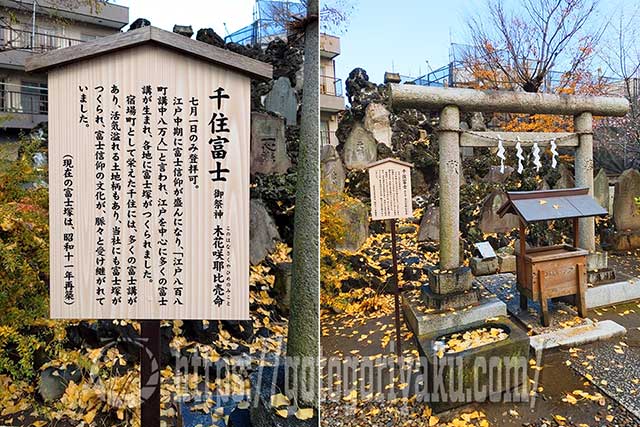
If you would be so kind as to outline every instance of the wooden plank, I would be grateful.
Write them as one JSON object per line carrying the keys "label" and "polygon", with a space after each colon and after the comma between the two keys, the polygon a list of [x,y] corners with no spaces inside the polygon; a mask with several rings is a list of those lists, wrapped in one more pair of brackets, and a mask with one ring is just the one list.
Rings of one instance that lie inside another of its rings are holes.
{"label": "wooden plank", "polygon": [[254,79],[267,80],[272,78],[272,66],[268,64],[228,50],[217,47],[174,33],[154,27],[145,27],[138,29],[101,38],[74,46],[56,50],[40,55],[34,55],[26,61],[26,71],[43,71],[56,67],[99,56],[146,43],[154,43],[173,50],[213,63],[249,76]]}
{"label": "wooden plank", "polygon": [[585,264],[580,263],[577,267],[578,294],[577,297],[577,304],[579,315],[584,318],[587,317],[586,294],[586,277]]}
{"label": "wooden plank", "polygon": [[496,147],[498,144],[498,138],[502,140],[503,146],[508,147],[514,147],[517,143],[517,138],[520,138],[520,144],[524,147],[532,146],[535,141],[541,146],[550,145],[551,139],[557,139],[556,143],[558,147],[576,147],[580,144],[578,134],[565,132],[560,133],[540,132],[499,132],[489,131],[485,132],[465,131],[460,135],[460,146],[465,147]]}
{"label": "wooden plank", "polygon": [[537,273],[538,279],[539,293],[541,312],[541,322],[544,327],[549,326],[550,322],[548,310],[548,304],[547,297],[545,289],[544,276],[542,271],[538,269]]}
{"label": "wooden plank", "polygon": [[25,66],[26,72],[44,71],[52,67],[70,63],[82,59],[86,59],[101,55],[107,52],[115,51],[121,49],[138,45],[149,41],[151,36],[150,27],[144,27],[136,30],[95,39],[94,41],[88,42],[65,48],[53,50],[44,54],[34,55],[27,59]]}

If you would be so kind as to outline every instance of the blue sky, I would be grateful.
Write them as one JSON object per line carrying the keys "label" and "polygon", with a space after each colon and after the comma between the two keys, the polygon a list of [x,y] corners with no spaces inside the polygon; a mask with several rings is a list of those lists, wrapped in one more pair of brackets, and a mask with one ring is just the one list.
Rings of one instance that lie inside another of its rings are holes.
{"label": "blue sky", "polygon": [[[466,19],[484,8],[485,0],[395,0],[391,2],[387,0],[357,0],[357,9],[352,15],[346,32],[341,35],[341,55],[336,58],[336,69],[338,77],[344,81],[352,69],[359,66],[367,71],[371,81],[382,83],[384,72],[394,70],[404,75],[417,76],[430,72],[429,66],[434,70],[448,63],[450,42],[464,43],[466,38]],[[616,15],[619,8],[629,9],[639,0],[601,0],[599,19]]]}
{"label": "blue sky", "polygon": [[[344,81],[352,69],[359,66],[366,69],[371,80],[378,83],[382,82],[385,71],[395,71],[405,75],[418,76],[448,64],[450,42],[464,43],[466,39],[466,19],[484,8],[485,0],[393,0],[347,0],[357,7],[351,16],[345,33],[340,34],[342,53],[336,60],[337,75]],[[171,31],[174,24],[193,25],[194,31],[209,26],[222,36],[248,25],[252,20],[254,0],[113,0],[129,7],[131,22],[140,16],[149,19],[153,25]],[[600,20],[616,15],[620,9],[630,10],[639,0],[600,0]]]}

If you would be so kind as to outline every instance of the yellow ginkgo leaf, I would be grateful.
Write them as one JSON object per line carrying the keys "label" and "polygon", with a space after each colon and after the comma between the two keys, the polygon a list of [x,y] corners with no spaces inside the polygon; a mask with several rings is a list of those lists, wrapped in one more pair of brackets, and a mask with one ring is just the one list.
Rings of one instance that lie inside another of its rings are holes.
{"label": "yellow ginkgo leaf", "polygon": [[284,394],[280,393],[271,396],[271,406],[275,408],[278,408],[284,406],[289,406],[290,402],[290,401]]}
{"label": "yellow ginkgo leaf", "polygon": [[288,410],[286,409],[279,409],[281,410],[277,410],[276,413],[277,415],[283,418],[287,418],[288,416]]}
{"label": "yellow ginkgo leaf", "polygon": [[305,420],[310,419],[313,417],[313,409],[311,408],[300,408],[295,412],[295,417],[301,420]]}

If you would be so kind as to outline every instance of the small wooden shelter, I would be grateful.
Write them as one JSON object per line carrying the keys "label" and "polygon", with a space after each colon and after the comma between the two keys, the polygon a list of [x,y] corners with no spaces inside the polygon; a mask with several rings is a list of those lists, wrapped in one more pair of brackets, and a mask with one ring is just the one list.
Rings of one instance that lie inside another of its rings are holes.
{"label": "small wooden shelter", "polygon": [[[517,271],[517,284],[520,295],[520,307],[525,310],[529,304],[527,298],[540,301],[543,326],[549,326],[549,320],[547,299],[574,294],[580,317],[586,317],[585,293],[587,276],[586,263],[587,250],[577,247],[580,218],[606,215],[607,211],[588,193],[588,188],[519,192],[507,192],[508,200],[497,212],[500,217],[510,213],[518,216],[520,220]],[[533,222],[567,219],[573,220],[574,235],[573,246],[562,245],[539,247],[526,251],[526,225]]]}

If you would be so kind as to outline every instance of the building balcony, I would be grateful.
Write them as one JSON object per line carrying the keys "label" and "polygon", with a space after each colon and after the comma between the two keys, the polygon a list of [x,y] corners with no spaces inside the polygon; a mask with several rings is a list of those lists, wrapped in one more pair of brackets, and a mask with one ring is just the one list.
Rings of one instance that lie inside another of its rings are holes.
{"label": "building balcony", "polygon": [[320,52],[322,57],[332,59],[339,55],[340,55],[340,38],[326,34],[320,34]]}
{"label": "building balcony", "polygon": [[338,79],[332,76],[320,76],[320,107],[322,112],[338,112],[344,110],[345,104],[343,96],[342,83],[341,79]]}
{"label": "building balcony", "polygon": [[32,128],[40,123],[47,121],[48,107],[48,92],[46,87],[40,87],[0,83],[0,127],[7,128]]}
{"label": "building balcony", "polygon": [[39,32],[32,33],[31,31],[19,30],[5,26],[0,26],[0,51],[17,50],[26,50],[39,53],[72,46],[82,43],[82,40],[65,37]]}
{"label": "building balcony", "polygon": [[[49,0],[36,0],[36,14],[43,16],[54,16],[69,20],[73,22],[81,22],[116,30],[120,30],[129,23],[129,7],[107,2],[100,2],[98,7],[91,6],[85,2],[56,2]],[[31,13],[34,0],[0,0],[0,7],[7,9],[11,9]]]}

